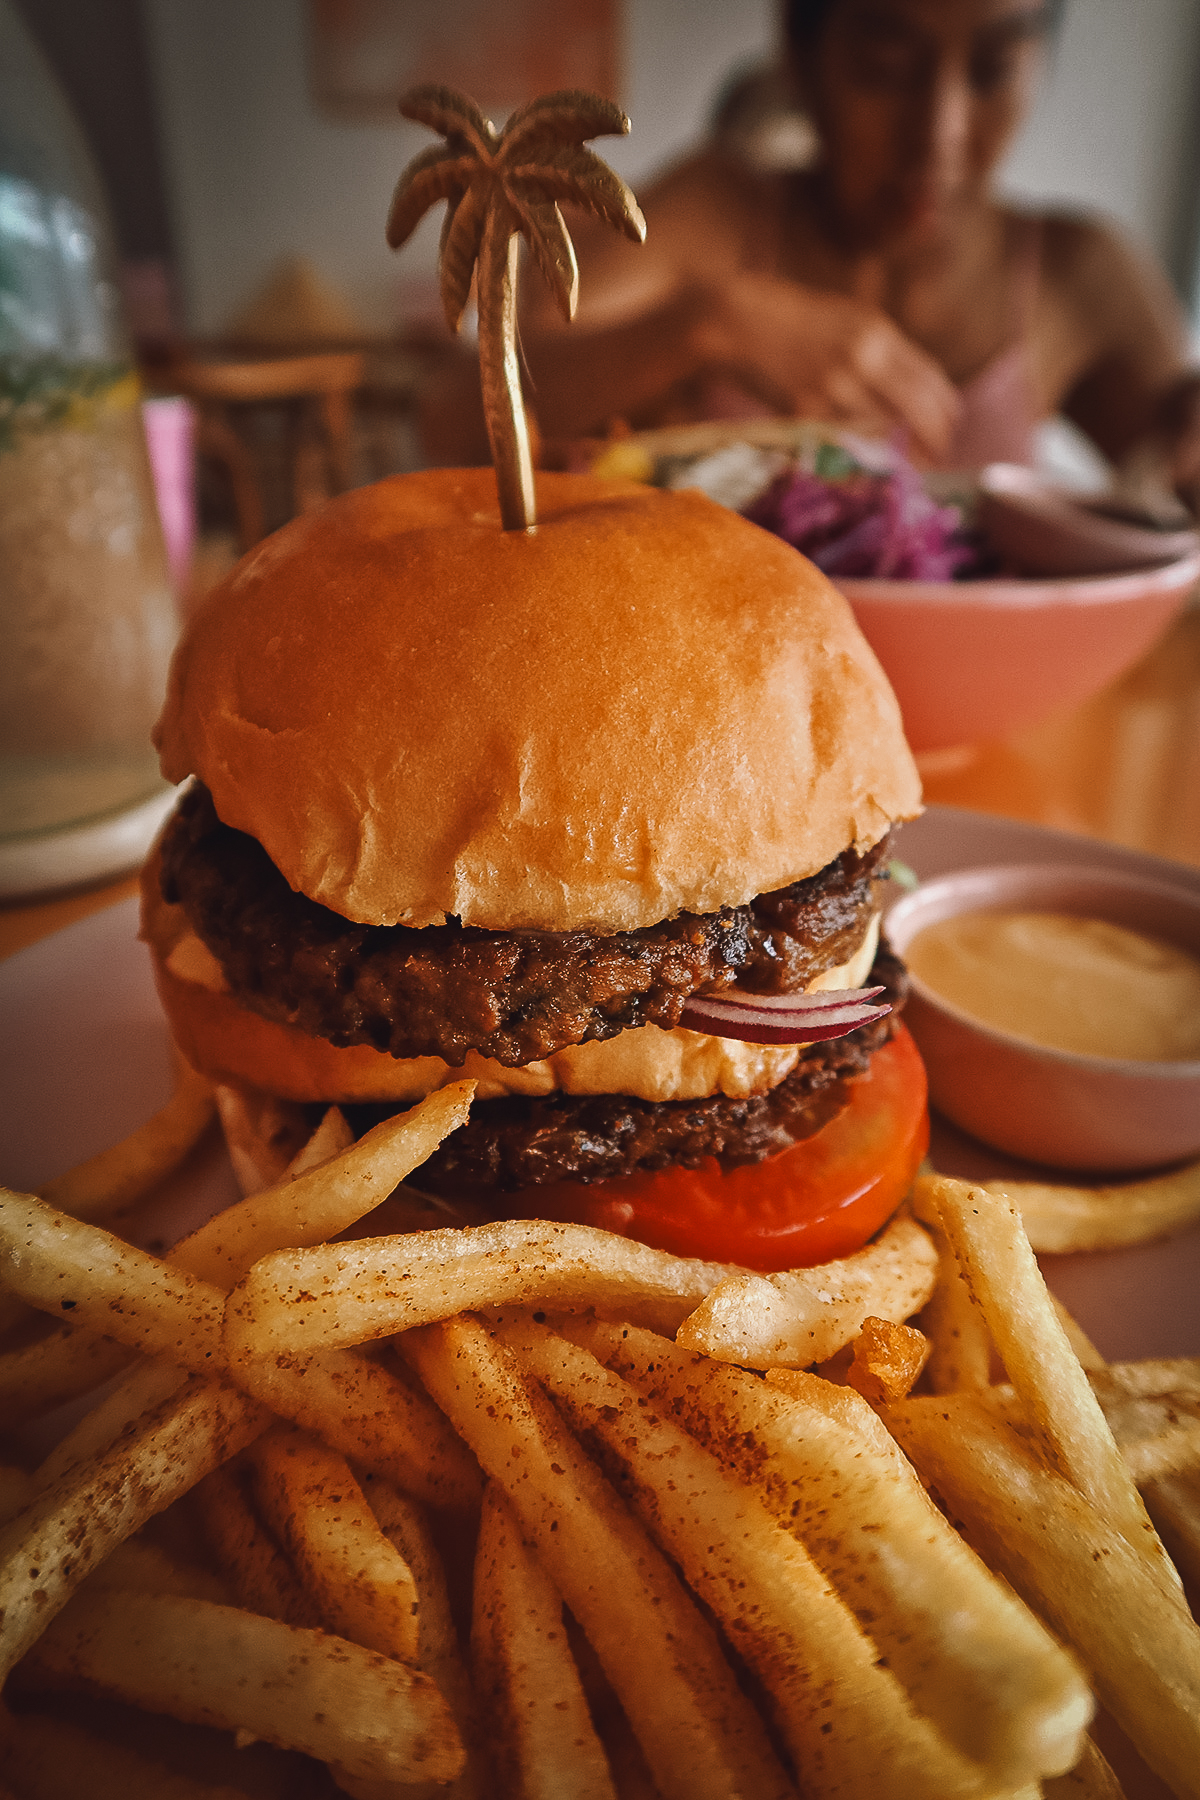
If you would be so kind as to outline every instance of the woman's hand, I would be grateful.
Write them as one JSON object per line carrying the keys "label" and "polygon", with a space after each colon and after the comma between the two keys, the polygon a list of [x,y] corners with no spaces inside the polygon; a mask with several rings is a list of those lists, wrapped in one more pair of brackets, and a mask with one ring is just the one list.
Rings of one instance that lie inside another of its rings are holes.
{"label": "woman's hand", "polygon": [[1192,372],[1180,379],[1168,393],[1160,407],[1156,434],[1164,446],[1166,473],[1176,492],[1196,517],[1200,519],[1200,372]]}
{"label": "woman's hand", "polygon": [[805,287],[766,274],[742,273],[708,291],[707,304],[700,307],[694,342],[702,362],[735,371],[781,411],[817,417],[904,426],[911,432],[916,450],[935,462],[944,456],[951,441],[962,404],[955,388],[938,364],[907,337],[881,310],[855,298]]}

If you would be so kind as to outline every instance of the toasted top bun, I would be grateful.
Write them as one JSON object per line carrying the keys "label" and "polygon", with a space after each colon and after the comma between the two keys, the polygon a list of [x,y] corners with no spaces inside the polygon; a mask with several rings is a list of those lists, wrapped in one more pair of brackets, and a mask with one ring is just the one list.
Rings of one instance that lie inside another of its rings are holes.
{"label": "toasted top bun", "polygon": [[487,929],[633,929],[688,911],[737,904],[815,872],[852,844],[864,849],[919,807],[919,783],[890,688],[840,594],[789,546],[694,492],[667,493],[580,476],[540,474],[536,530],[502,531],[490,469],[402,475],[350,493],[283,528],[244,559],[192,620],[177,652],[157,739],[166,778],[201,777],[225,823],[256,836],[293,887],[356,922],[424,926],[452,916]]}

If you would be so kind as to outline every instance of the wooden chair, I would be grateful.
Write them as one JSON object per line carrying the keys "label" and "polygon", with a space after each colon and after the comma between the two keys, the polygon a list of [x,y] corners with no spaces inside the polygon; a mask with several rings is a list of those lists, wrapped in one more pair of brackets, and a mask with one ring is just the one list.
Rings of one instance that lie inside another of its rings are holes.
{"label": "wooden chair", "polygon": [[[223,467],[230,483],[243,552],[286,518],[307,511],[352,483],[352,395],[363,386],[365,358],[358,352],[335,352],[256,360],[190,356],[173,361],[166,379],[193,402],[197,411],[197,450]],[[252,425],[266,408],[282,409],[286,465],[285,495],[272,506],[271,475]]]}

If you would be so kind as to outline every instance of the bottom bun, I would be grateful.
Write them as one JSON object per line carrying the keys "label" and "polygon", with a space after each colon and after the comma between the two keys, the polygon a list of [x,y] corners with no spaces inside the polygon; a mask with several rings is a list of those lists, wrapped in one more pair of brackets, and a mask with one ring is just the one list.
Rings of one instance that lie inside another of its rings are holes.
{"label": "bottom bun", "polygon": [[177,1047],[187,1061],[216,1084],[252,1090],[299,1103],[412,1102],[424,1096],[427,1085],[413,1085],[412,1066],[368,1046],[340,1047],[286,1024],[268,1020],[242,1006],[233,995],[179,976],[168,964],[172,952],[191,928],[183,909],[166,901],[160,892],[158,854],[152,854],[142,873],[141,936],[150,949],[155,983]]}

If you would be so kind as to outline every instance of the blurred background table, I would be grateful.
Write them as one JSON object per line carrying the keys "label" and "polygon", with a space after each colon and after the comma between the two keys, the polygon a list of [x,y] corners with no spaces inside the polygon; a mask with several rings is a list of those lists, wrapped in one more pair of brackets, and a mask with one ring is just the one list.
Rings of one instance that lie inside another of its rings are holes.
{"label": "blurred background table", "polygon": [[964,806],[1080,833],[1194,865],[1200,865],[1200,606],[1195,601],[1135,669],[1093,699],[1002,741],[961,750],[929,753],[920,760],[927,802]]}
{"label": "blurred background table", "polygon": [[[926,802],[969,807],[1088,835],[1200,867],[1200,605],[1193,603],[1152,651],[1127,676],[1085,704],[1002,741],[922,757]],[[86,915],[133,894],[137,883],[130,878],[88,891],[0,909],[0,956],[9,954]]]}

